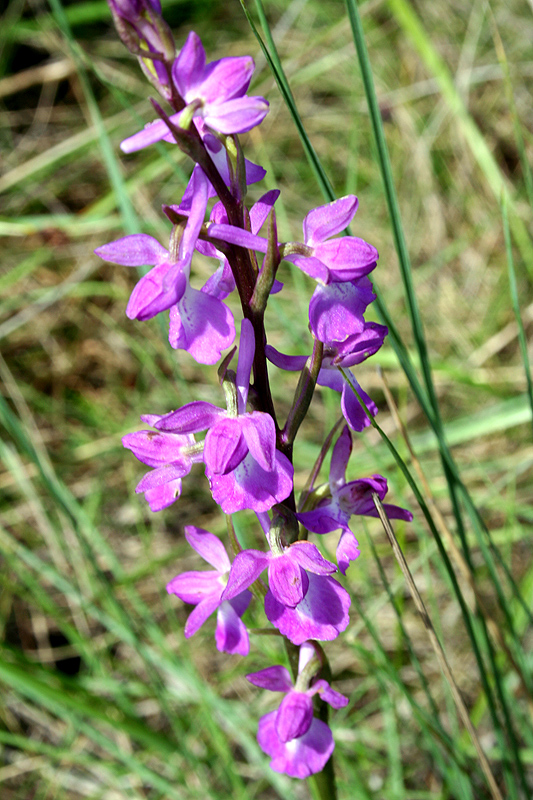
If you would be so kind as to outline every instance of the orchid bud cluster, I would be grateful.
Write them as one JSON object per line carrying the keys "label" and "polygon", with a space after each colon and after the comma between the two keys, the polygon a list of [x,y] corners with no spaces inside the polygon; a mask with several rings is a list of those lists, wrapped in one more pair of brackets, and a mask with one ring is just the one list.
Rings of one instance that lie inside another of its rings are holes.
{"label": "orchid bud cluster", "polygon": [[[194,608],[185,625],[185,637],[191,637],[215,610],[217,614],[215,639],[218,651],[245,656],[249,653],[249,635],[243,617],[254,595],[264,599],[265,616],[300,656],[294,684],[286,667],[272,666],[247,676],[253,685],[285,694],[279,708],[260,719],[258,740],[275,770],[302,779],[323,769],[335,746],[328,724],[314,716],[314,696],[336,709],[349,703],[321,677],[325,656],[319,643],[334,640],[349,624],[350,595],[332,575],[345,571],[359,555],[359,546],[348,524],[353,515],[377,516],[372,496],[386,497],[387,481],[379,475],[347,482],[346,471],[352,448],[352,431],[362,432],[378,409],[349,370],[379,350],[388,329],[363,317],[374,296],[369,276],[379,258],[375,247],[354,236],[337,237],[351,222],[357,210],[358,198],[350,195],[310,211],[304,219],[302,242],[279,242],[274,207],[280,191],[268,191],[250,209],[245,202],[248,186],[262,180],[266,170],[244,158],[238,135],[260,124],[269,110],[266,99],[247,94],[254,67],[251,57],[229,57],[208,63],[199,37],[191,32],[178,55],[158,0],[109,0],[119,35],[172,110],[168,113],[154,101],[158,119],[121,143],[127,154],[162,140],[180,148],[195,164],[180,204],[162,207],[171,225],[168,246],[145,234],[130,235],[97,248],[96,253],[107,261],[131,267],[151,266],[134,288],[126,310],[129,319],[146,320],[169,310],[169,345],[186,352],[201,364],[214,365],[222,359],[218,372],[226,405],[197,400],[168,413],[141,416],[148,429],[125,435],[122,444],[151,469],[137,485],[154,513],[170,506],[181,496],[182,482],[196,462],[203,463],[213,498],[227,516],[246,509],[256,513],[261,548],[242,550],[233,536],[231,557],[215,534],[192,525],[185,527],[186,541],[214,569],[178,574],[166,589]],[[345,424],[332,449],[329,486],[307,489],[304,506],[297,506],[293,486],[293,445],[317,384],[339,392]],[[290,262],[315,283],[309,306],[309,328],[315,344],[311,355],[287,356],[268,345],[263,316],[270,296],[284,289],[276,275],[282,260]],[[271,395],[267,365],[300,373],[298,385],[285,425],[278,422]],[[335,564],[323,557],[308,533],[323,534],[340,530]],[[196,253],[213,260],[213,274],[201,288],[191,286],[191,265]],[[229,369],[235,353],[236,321],[225,299],[237,291],[242,311],[236,371]],[[389,517],[411,520],[410,511],[384,504]]]}

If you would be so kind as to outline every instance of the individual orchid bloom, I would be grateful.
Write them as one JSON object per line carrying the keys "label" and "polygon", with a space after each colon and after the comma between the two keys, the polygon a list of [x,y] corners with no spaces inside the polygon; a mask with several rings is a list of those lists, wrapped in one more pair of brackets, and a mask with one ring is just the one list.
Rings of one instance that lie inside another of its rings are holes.
{"label": "individual orchid bloom", "polygon": [[[348,368],[360,363],[375,353],[381,347],[388,328],[377,323],[367,322],[362,332],[341,343],[332,343],[324,348],[324,354],[317,380],[318,385],[330,388],[341,393],[341,409],[347,423],[351,429],[360,432],[370,425],[370,418],[352,389],[354,388],[372,416],[376,415],[378,411],[376,404],[362,388]],[[268,344],[265,349],[268,360],[279,368],[289,371],[302,371],[307,361],[308,356],[290,356],[281,353]],[[338,367],[344,368],[346,377],[339,371]]]}
{"label": "individual orchid bloom", "polygon": [[[125,435],[122,439],[123,446],[131,450],[139,461],[155,469],[144,476],[136,488],[137,493],[143,492],[152,511],[157,512],[169,506],[181,495],[182,483],[181,479],[190,472],[193,463],[203,460],[192,434],[185,435],[164,433],[153,430],[144,430]],[[152,426],[162,417],[157,415],[143,415],[140,420]]]}
{"label": "individual orchid bloom", "polygon": [[[337,562],[340,570],[344,575],[350,563],[358,557],[359,549],[356,539],[349,527],[349,520],[352,515],[359,515],[377,517],[378,515],[372,496],[375,492],[382,502],[387,494],[387,480],[379,474],[346,483],[346,470],[352,449],[352,438],[349,430],[345,425],[333,449],[330,466],[329,483],[330,496],[321,500],[313,510],[297,513],[297,519],[311,532],[322,534],[341,529],[342,533],[336,550]],[[384,503],[383,507],[388,517],[410,521],[414,518],[411,512],[395,505]]]}
{"label": "individual orchid bloom", "polygon": [[[269,104],[263,97],[245,95],[254,70],[254,60],[250,57],[228,57],[206,64],[205,52],[197,33],[191,32],[173,65],[172,76],[176,88],[186,105],[184,109],[169,116],[170,123],[187,129],[189,120],[201,118],[208,127],[222,134],[233,134],[246,132],[262,122],[268,111]],[[121,148],[126,154],[141,149],[165,138],[169,133],[169,128],[165,120],[159,119],[121,143]]]}
{"label": "individual orchid bloom", "polygon": [[94,252],[104,259],[127,266],[156,265],[138,283],[132,293],[126,311],[130,319],[146,320],[167,309],[171,309],[169,339],[173,348],[187,350],[198,363],[213,364],[220,360],[221,352],[232,345],[235,337],[235,329],[233,316],[229,308],[217,298],[193,288],[189,281],[191,261],[205,215],[208,198],[208,182],[202,170],[193,171],[191,182],[194,190],[190,206],[185,215],[187,219],[179,245],[177,260],[152,237],[144,234],[132,235],[100,247]]}
{"label": "individual orchid bloom", "polygon": [[226,134],[243,133],[261,123],[268,111],[269,105],[263,97],[251,97],[246,94],[255,66],[251,56],[237,57],[228,57],[206,64],[206,55],[200,39],[195,32],[191,32],[173,65],[172,76],[178,92],[186,103],[194,107],[193,117],[201,117],[207,126],[220,133]]}
{"label": "individual orchid bloom", "polygon": [[194,193],[186,224],[182,234],[176,259],[154,238],[145,234],[133,234],[97,248],[94,253],[105,260],[122,265],[136,267],[154,265],[152,269],[138,282],[131,295],[126,312],[130,319],[146,320],[169,308],[181,299],[187,286],[191,260],[201,227],[204,221],[208,198],[208,181],[203,172],[199,170],[194,173]]}
{"label": "individual orchid bloom", "polygon": [[225,513],[229,514],[244,509],[251,509],[257,512],[267,511],[275,504],[285,499],[292,491],[293,466],[285,455],[276,450],[276,433],[274,421],[269,414],[256,411],[247,413],[246,408],[251,370],[255,348],[253,328],[250,320],[244,319],[241,325],[241,336],[236,378],[236,409],[226,410],[204,401],[195,401],[163,417],[155,426],[160,430],[177,433],[193,433],[207,429],[204,447],[204,462],[213,497]]}
{"label": "individual orchid bloom", "polygon": [[313,696],[318,693],[322,699],[335,709],[347,706],[348,698],[333,690],[325,680],[309,680],[304,669],[311,661],[315,653],[315,647],[308,641],[300,649],[298,678],[294,686],[289,672],[284,666],[274,666],[246,676],[252,684],[270,691],[277,691],[286,693],[278,709],[262,717],[259,723],[258,740],[260,746],[272,759],[270,766],[276,771],[301,779],[322,770],[334,749],[333,737],[328,726],[313,716]]}
{"label": "individual orchid bloom", "polygon": [[324,284],[357,280],[366,275],[375,268],[379,255],[375,248],[360,238],[349,236],[332,239],[350,224],[358,208],[358,199],[353,195],[348,195],[323,206],[311,210],[303,220],[304,248],[298,243],[289,243],[284,245],[283,258],[293,263],[318,282]]}
{"label": "individual orchid bloom", "polygon": [[194,635],[212,613],[217,609],[217,622],[215,636],[217,649],[221,652],[246,656],[249,651],[249,639],[247,630],[241,618],[249,605],[252,596],[249,591],[244,591],[230,600],[221,599],[231,564],[224,546],[214,534],[190,524],[184,528],[186,538],[193,549],[215,568],[213,571],[194,571],[182,573],[169,582],[166,588],[169,593],[177,595],[182,601],[196,606],[187,619],[184,631],[186,639]]}
{"label": "individual orchid bloom", "polygon": [[320,667],[320,663],[316,656],[316,650],[311,641],[303,643],[299,650],[298,677],[294,685],[288,668],[279,665],[270,667],[247,675],[247,680],[255,686],[271,691],[286,693],[277,712],[275,725],[278,736],[282,742],[288,742],[305,734],[309,728],[313,715],[313,697],[318,693],[322,700],[336,709],[344,707],[348,704],[348,698],[332,689],[325,679],[315,679],[316,672]]}
{"label": "individual orchid bloom", "polygon": [[[304,220],[303,227],[305,243],[288,242],[280,244],[280,253],[284,259],[293,263],[320,284],[325,286],[331,283],[346,283],[360,280],[375,268],[379,256],[377,250],[371,245],[359,238],[348,236],[335,239],[329,238],[341,232],[351,221],[357,210],[358,201],[355,196],[349,195],[324,206],[319,207],[309,212]],[[219,225],[211,234],[232,243],[265,253],[267,248],[267,240],[263,238],[229,225]]]}
{"label": "individual orchid bloom", "polygon": [[235,557],[224,594],[225,600],[233,597],[252,584],[267,569],[270,590],[279,603],[292,609],[301,602],[307,593],[309,585],[308,572],[319,575],[328,575],[337,571],[335,565],[323,558],[316,546],[308,541],[297,541],[286,547],[275,543],[269,537],[270,551],[266,552],[252,549],[243,550]]}

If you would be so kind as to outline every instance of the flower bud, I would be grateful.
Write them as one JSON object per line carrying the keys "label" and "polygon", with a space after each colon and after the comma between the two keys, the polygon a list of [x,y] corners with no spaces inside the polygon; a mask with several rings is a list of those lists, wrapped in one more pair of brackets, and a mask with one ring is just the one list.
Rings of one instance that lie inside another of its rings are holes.
{"label": "flower bud", "polygon": [[147,50],[151,53],[157,53],[167,61],[172,61],[175,56],[175,45],[171,30],[161,15],[161,5],[159,0],[108,0],[117,31],[122,41],[131,52],[139,56],[139,50]]}

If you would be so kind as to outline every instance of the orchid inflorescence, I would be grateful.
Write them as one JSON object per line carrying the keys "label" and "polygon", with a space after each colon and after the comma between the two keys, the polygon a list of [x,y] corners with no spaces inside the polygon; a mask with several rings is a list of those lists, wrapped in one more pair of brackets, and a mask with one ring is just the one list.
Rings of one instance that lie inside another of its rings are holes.
{"label": "orchid inflorescence", "polygon": [[[128,154],[162,140],[178,146],[195,164],[181,203],[162,207],[172,226],[168,248],[147,234],[130,235],[97,248],[96,253],[103,259],[126,266],[151,267],[134,288],[126,310],[129,319],[147,320],[169,309],[169,345],[188,352],[199,364],[215,365],[229,347],[218,371],[227,407],[197,400],[169,413],[142,415],[141,420],[152,429],[126,434],[122,444],[151,469],[137,485],[154,513],[170,506],[182,493],[182,481],[196,462],[203,462],[213,498],[227,516],[246,509],[256,513],[264,549],[241,549],[235,537],[231,537],[233,561],[216,535],[191,524],[184,529],[187,542],[214,570],[185,572],[172,579],[166,589],[194,607],[185,625],[185,636],[190,638],[216,609],[217,619],[215,638],[218,651],[247,656],[250,637],[242,618],[254,594],[264,599],[265,616],[299,655],[294,684],[286,667],[272,666],[246,676],[253,685],[285,694],[279,708],[260,719],[258,739],[274,770],[302,779],[323,769],[335,747],[329,725],[314,715],[313,696],[335,708],[345,707],[349,699],[331,689],[324,677],[325,655],[319,642],[333,641],[349,624],[350,595],[333,576],[359,557],[359,546],[348,524],[352,515],[377,516],[372,494],[384,500],[388,482],[380,475],[346,482],[346,470],[352,447],[352,432],[365,429],[378,409],[349,370],[379,350],[388,329],[363,317],[374,296],[368,275],[377,265],[378,253],[372,245],[354,236],[337,237],[351,222],[357,210],[357,197],[350,195],[311,210],[303,221],[303,242],[279,242],[274,207],[280,191],[267,191],[250,209],[244,204],[248,186],[262,180],[266,170],[244,158],[238,135],[260,124],[269,110],[266,99],[247,94],[254,67],[251,57],[227,57],[208,64],[200,38],[192,31],[177,57],[172,33],[162,18],[160,0],[108,0],[119,35],[171,109],[169,115],[154,101],[159,118],[121,143],[122,150]],[[293,445],[317,384],[339,391],[345,424],[332,449],[329,486],[306,490],[304,504],[296,505],[293,484]],[[263,316],[270,296],[284,289],[276,276],[282,259],[293,264],[316,283],[309,305],[309,328],[315,343],[311,355],[288,356],[268,345]],[[301,374],[285,426],[277,420],[270,390],[267,363]],[[214,260],[213,274],[199,290],[190,284],[191,263],[196,252]],[[324,558],[307,533],[325,534],[340,529],[335,564]],[[236,290],[242,309],[237,370],[229,368],[235,352],[236,322],[224,300]],[[387,515],[410,521],[411,512],[385,503]],[[195,436],[206,430],[203,442]]]}

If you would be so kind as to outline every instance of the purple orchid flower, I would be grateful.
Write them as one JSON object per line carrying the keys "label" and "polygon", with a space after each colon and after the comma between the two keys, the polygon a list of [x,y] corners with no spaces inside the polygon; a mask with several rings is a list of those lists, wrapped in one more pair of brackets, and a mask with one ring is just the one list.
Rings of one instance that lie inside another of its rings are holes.
{"label": "purple orchid flower", "polygon": [[251,369],[255,348],[253,328],[249,320],[244,319],[241,325],[241,337],[236,379],[236,410],[228,411],[203,401],[195,401],[163,417],[155,426],[160,430],[177,433],[192,433],[208,429],[204,447],[204,462],[213,497],[225,513],[229,514],[244,509],[251,509],[257,512],[267,511],[276,503],[285,499],[292,491],[293,466],[285,455],[276,450],[276,433],[274,421],[267,413],[255,411],[247,414],[246,409]]}
{"label": "purple orchid flower", "polygon": [[172,308],[169,340],[172,347],[187,350],[198,363],[213,364],[220,360],[221,352],[233,343],[235,336],[233,315],[227,306],[217,298],[192,288],[189,283],[190,265],[207,207],[209,182],[200,168],[193,172],[190,183],[193,191],[190,207],[184,213],[188,218],[179,245],[177,261],[153,237],[143,234],[130,235],[96,249],[94,253],[107,260],[128,266],[156,265],[138,283],[132,293],[126,311],[130,319],[146,320],[165,310]]}
{"label": "purple orchid flower", "polygon": [[[331,283],[347,283],[360,280],[375,268],[379,256],[377,250],[362,239],[349,236],[327,241],[333,236],[339,233],[349,224],[356,212],[359,200],[354,196],[349,195],[324,206],[319,207],[308,213],[303,224],[305,244],[291,242],[280,244],[280,253],[284,259],[293,263],[316,281],[325,286]],[[212,230],[212,235],[228,242],[261,252],[266,253],[267,247],[267,239],[230,225],[219,225]]]}
{"label": "purple orchid flower", "polygon": [[183,634],[188,638],[198,631],[208,617],[217,609],[217,622],[215,636],[217,649],[221,652],[246,656],[249,651],[249,641],[247,629],[241,619],[249,604],[252,596],[249,591],[244,591],[230,600],[221,599],[231,564],[224,546],[214,534],[195,526],[185,526],[185,536],[191,547],[216,569],[212,571],[194,571],[182,573],[169,582],[166,588],[169,593],[177,595],[182,601],[197,606],[188,617]]}
{"label": "purple orchid flower", "polygon": [[[378,408],[374,402],[362,388],[351,372],[346,368],[360,363],[373,354],[381,347],[388,328],[377,323],[367,322],[362,332],[341,343],[331,343],[324,348],[324,354],[317,380],[318,385],[330,388],[341,393],[341,409],[347,423],[351,429],[360,432],[370,425],[370,419],[350,386],[354,387],[373,417],[377,414]],[[308,356],[290,356],[281,353],[268,344],[265,349],[268,360],[279,368],[289,371],[301,371],[304,367]],[[343,366],[348,376],[348,381],[338,368]]]}
{"label": "purple orchid flower", "polygon": [[[359,545],[348,525],[351,515],[378,516],[372,497],[374,491],[382,501],[387,493],[387,480],[379,474],[346,483],[346,470],[352,449],[352,439],[349,429],[345,426],[338,438],[332,453],[329,478],[330,497],[321,500],[315,509],[297,514],[298,520],[311,532],[322,534],[342,529],[336,553],[337,561],[340,570],[344,575],[349,564],[359,556]],[[395,505],[384,503],[383,508],[389,517],[411,521],[413,517],[412,512]]]}
{"label": "purple orchid flower", "polygon": [[342,231],[350,224],[358,208],[358,199],[352,194],[310,211],[304,219],[303,227],[305,251],[299,243],[289,243],[284,246],[283,257],[296,265],[303,271],[318,282],[324,284],[357,280],[366,275],[375,268],[379,256],[377,250],[371,245],[359,238],[348,236],[335,239],[330,238]]}
{"label": "purple orchid flower", "polygon": [[[181,478],[190,472],[192,464],[202,460],[202,455],[198,451],[193,435],[171,434],[144,430],[125,435],[122,439],[123,446],[131,450],[140,461],[155,469],[144,476],[136,488],[137,493],[143,492],[152,511],[157,512],[171,505],[181,494],[182,483]],[[143,415],[140,420],[152,426],[162,418],[157,415]]]}
{"label": "purple orchid flower", "polygon": [[[223,134],[243,133],[260,124],[268,112],[269,104],[263,97],[245,95],[254,70],[254,60],[250,57],[228,57],[206,64],[205,52],[200,39],[195,32],[191,32],[173,65],[172,76],[178,92],[186,104],[184,109],[170,116],[169,120],[178,127],[185,126],[188,118],[202,119],[208,127]],[[169,129],[165,120],[158,119],[121,143],[122,152],[131,153],[168,137]]]}
{"label": "purple orchid flower", "polygon": [[322,770],[334,749],[333,737],[329,728],[325,723],[313,717],[313,696],[319,693],[323,701],[337,709],[347,706],[348,698],[333,690],[325,680],[309,681],[304,670],[315,655],[315,649],[311,642],[305,642],[300,649],[298,678],[294,686],[290,674],[284,666],[274,666],[246,676],[252,684],[270,691],[277,691],[286,693],[277,711],[273,711],[261,718],[258,731],[258,741],[262,749],[273,759],[270,765],[273,770],[301,779]]}

